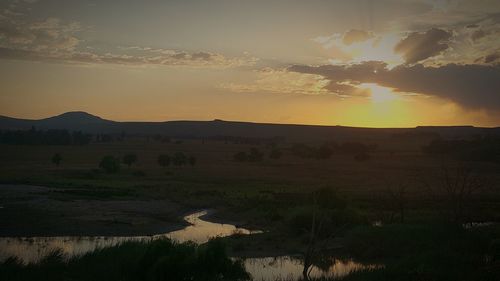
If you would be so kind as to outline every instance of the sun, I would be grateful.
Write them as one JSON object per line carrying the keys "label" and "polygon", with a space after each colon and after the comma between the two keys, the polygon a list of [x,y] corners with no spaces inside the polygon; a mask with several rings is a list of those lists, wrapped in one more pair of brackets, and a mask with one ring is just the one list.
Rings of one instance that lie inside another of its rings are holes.
{"label": "sun", "polygon": [[370,93],[372,102],[380,104],[385,103],[389,103],[397,99],[399,97],[394,93],[393,92],[391,88],[389,88],[380,86],[374,83],[364,83],[360,85],[360,87],[369,91]]}

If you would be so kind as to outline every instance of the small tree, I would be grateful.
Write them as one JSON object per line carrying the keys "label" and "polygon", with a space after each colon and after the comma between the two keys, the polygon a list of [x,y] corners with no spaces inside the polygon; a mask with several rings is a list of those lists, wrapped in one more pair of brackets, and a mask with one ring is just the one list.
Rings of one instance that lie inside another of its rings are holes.
{"label": "small tree", "polygon": [[170,156],[166,154],[163,154],[158,156],[158,160],[157,160],[159,165],[164,168],[169,166],[171,161]]}
{"label": "small tree", "polygon": [[254,147],[250,149],[250,154],[249,152],[248,160],[253,162],[262,161],[263,159],[263,154],[256,148]]}
{"label": "small tree", "polygon": [[181,152],[176,152],[173,157],[172,159],[172,163],[176,166],[181,166],[186,164],[187,160],[187,158],[185,154]]}
{"label": "small tree", "polygon": [[396,214],[399,214],[399,219],[400,223],[405,223],[405,217],[407,206],[407,186],[404,184],[400,184],[394,187],[389,186],[386,191],[386,199],[384,203],[386,207],[390,209],[390,223],[393,223],[395,218]]}
{"label": "small tree", "polygon": [[62,158],[60,154],[59,153],[55,153],[52,158],[51,160],[53,164],[56,164],[54,165],[59,166],[62,160]]}
{"label": "small tree", "polygon": [[196,165],[196,161],[197,161],[196,157],[192,156],[190,156],[188,160],[188,161],[191,166],[195,166]]}
{"label": "small tree", "polygon": [[128,154],[124,156],[122,161],[123,161],[124,165],[125,164],[130,168],[132,164],[135,164],[137,162],[138,158],[136,154]]}
{"label": "small tree", "polygon": [[334,214],[334,210],[340,208],[345,208],[345,203],[338,196],[335,190],[327,188],[321,188],[312,193],[312,197],[311,224],[309,232],[309,240],[304,255],[303,269],[302,274],[305,281],[311,280],[309,275],[312,265],[317,258],[320,250],[328,248],[329,242],[339,234],[345,227],[348,223],[346,220],[335,218]]}
{"label": "small tree", "polygon": [[457,167],[453,168],[443,167],[438,182],[431,184],[424,182],[427,188],[427,193],[433,196],[435,201],[438,202],[445,203],[445,209],[447,212],[450,220],[456,223],[464,223],[469,219],[472,211],[478,207],[479,199],[486,189],[483,179],[469,168],[465,167]]}
{"label": "small tree", "polygon": [[248,156],[246,152],[238,152],[233,155],[233,157],[234,161],[243,162],[244,162],[248,160]]}
{"label": "small tree", "polygon": [[109,155],[103,157],[99,165],[99,167],[105,171],[105,172],[110,174],[119,172],[120,168],[120,163],[119,159],[113,156]]}

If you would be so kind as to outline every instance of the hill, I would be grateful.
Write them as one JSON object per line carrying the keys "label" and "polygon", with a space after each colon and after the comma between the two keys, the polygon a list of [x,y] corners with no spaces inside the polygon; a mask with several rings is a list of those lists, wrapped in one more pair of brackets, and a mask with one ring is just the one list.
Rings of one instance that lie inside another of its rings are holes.
{"label": "hill", "polygon": [[386,137],[387,135],[402,136],[413,138],[438,134],[444,137],[458,137],[491,134],[500,135],[500,128],[481,128],[469,126],[453,126],[449,127],[428,126],[413,128],[390,128],[384,129],[331,126],[282,124],[259,123],[216,120],[210,121],[177,121],[155,122],[120,122],[103,119],[85,112],[68,112],[57,116],[36,120],[22,119],[0,116],[0,130],[24,130],[34,127],[38,129],[66,129],[72,131],[81,131],[89,133],[108,134],[118,134],[124,132],[128,134],[145,135],[161,134],[176,137],[219,137],[224,136],[266,138],[281,137],[291,140],[321,140],[330,139],[371,138]]}

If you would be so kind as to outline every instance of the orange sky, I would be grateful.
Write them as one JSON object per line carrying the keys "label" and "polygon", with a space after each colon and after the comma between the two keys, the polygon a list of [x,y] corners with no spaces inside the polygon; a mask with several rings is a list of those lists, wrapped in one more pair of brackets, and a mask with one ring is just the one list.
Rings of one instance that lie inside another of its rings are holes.
{"label": "orange sky", "polygon": [[7,0],[0,3],[0,115],[24,118],[43,118],[69,111],[85,111],[109,119],[123,121],[207,120],[220,119],[261,122],[383,127],[411,127],[421,125],[459,125],[498,126],[500,122],[500,17],[500,2],[488,0],[416,1],[411,0],[307,1],[290,0],[260,1],[157,1],[145,3],[141,1],[79,1],[67,6],[63,0],[29,1]]}

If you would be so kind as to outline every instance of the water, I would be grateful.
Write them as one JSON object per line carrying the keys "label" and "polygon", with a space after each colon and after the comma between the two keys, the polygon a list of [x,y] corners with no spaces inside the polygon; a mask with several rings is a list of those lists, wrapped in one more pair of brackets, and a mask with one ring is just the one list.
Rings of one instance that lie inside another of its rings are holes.
{"label": "water", "polygon": [[4,260],[11,256],[15,256],[27,263],[36,262],[53,251],[57,250],[61,250],[65,257],[69,257],[81,255],[96,249],[113,246],[129,241],[149,241],[162,238],[169,238],[176,241],[181,242],[191,241],[200,244],[207,242],[211,238],[228,236],[234,234],[249,234],[258,233],[261,231],[252,231],[229,224],[221,224],[206,221],[200,218],[208,213],[206,211],[201,211],[183,217],[190,225],[183,229],[163,234],[150,236],[115,237],[111,236],[96,237],[88,236],[37,237],[12,237],[0,238],[0,260]]}
{"label": "water", "polygon": [[[16,256],[27,263],[36,262],[53,251],[60,250],[66,258],[82,255],[96,249],[114,246],[127,241],[149,241],[162,238],[169,238],[181,242],[191,241],[200,244],[207,242],[210,238],[227,236],[235,234],[247,234],[261,233],[261,231],[253,231],[243,228],[239,228],[230,224],[222,224],[205,221],[201,217],[207,214],[207,211],[201,211],[183,217],[190,225],[183,229],[163,234],[151,236],[111,237],[72,236],[54,237],[12,237],[0,238],[0,261],[12,256]],[[246,269],[252,276],[254,280],[261,281],[290,280],[298,280],[302,275],[303,264],[300,258],[292,256],[282,256],[278,257],[248,258],[243,261]],[[376,265],[365,265],[349,260],[342,260],[332,259],[326,268],[311,267],[311,277],[342,277],[359,270],[380,267]]]}
{"label": "water", "polygon": [[[297,280],[302,277],[303,263],[300,257],[288,256],[281,256],[277,257],[249,258],[244,260],[244,264],[247,271],[252,275],[253,279],[257,281],[292,280]],[[359,263],[352,260],[341,260],[332,258],[326,268],[319,268],[313,265],[310,270],[310,277],[318,278],[322,277],[335,278],[341,278],[359,270],[380,268],[382,265],[369,264],[367,265]]]}

